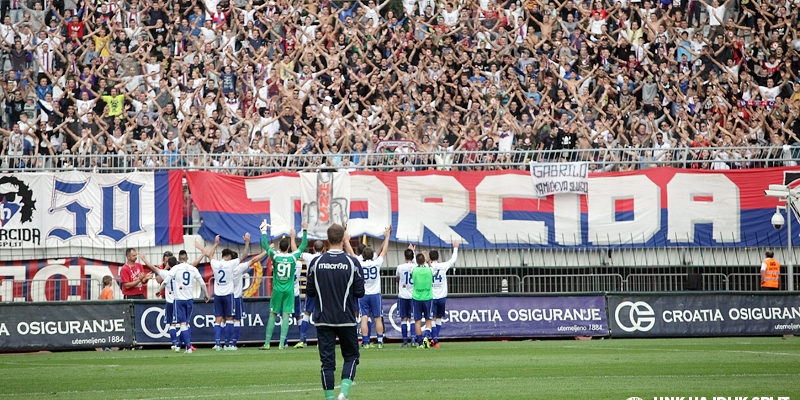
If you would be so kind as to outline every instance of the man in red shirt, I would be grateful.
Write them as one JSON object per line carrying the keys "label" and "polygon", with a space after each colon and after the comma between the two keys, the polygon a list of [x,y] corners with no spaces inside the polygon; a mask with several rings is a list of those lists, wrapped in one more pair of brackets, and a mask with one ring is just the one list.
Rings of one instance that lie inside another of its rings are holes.
{"label": "man in red shirt", "polygon": [[73,38],[82,39],[84,35],[84,22],[76,19],[71,20],[73,21],[67,23],[68,33],[68,38]]}
{"label": "man in red shirt", "polygon": [[153,277],[152,273],[145,274],[144,266],[137,262],[138,253],[133,247],[126,249],[126,262],[120,271],[121,288],[124,299],[144,299],[144,288],[149,279]]}

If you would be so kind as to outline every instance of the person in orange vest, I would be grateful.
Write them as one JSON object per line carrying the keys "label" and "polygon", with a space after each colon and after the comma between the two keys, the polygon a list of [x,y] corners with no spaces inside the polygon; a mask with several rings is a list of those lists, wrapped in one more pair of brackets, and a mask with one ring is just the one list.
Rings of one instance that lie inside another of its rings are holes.
{"label": "person in orange vest", "polygon": [[765,255],[766,257],[761,265],[761,288],[765,290],[779,290],[780,268],[780,264],[773,258],[774,254],[772,251],[766,251]]}

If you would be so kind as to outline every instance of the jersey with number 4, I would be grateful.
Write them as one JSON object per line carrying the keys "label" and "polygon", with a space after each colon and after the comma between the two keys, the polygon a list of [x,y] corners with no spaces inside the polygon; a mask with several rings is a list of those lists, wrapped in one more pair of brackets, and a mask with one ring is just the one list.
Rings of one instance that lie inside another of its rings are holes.
{"label": "jersey with number 4", "polygon": [[415,263],[409,263],[402,264],[398,265],[396,270],[396,274],[399,279],[398,292],[398,298],[405,299],[412,299],[413,290],[414,286],[412,276],[412,272],[416,265]]}
{"label": "jersey with number 4", "polygon": [[174,289],[173,294],[175,300],[191,300],[195,298],[195,288],[201,287],[196,285],[206,285],[202,277],[196,267],[186,263],[180,263],[171,268],[169,271],[164,271],[162,277],[167,276],[163,279],[168,282],[168,286],[171,284]]}
{"label": "jersey with number 4", "polygon": [[383,264],[385,258],[379,256],[371,260],[365,261],[361,261],[362,274],[364,279],[365,291],[365,295],[381,294],[380,272],[380,268]]}
{"label": "jersey with number 4", "polygon": [[448,293],[448,287],[446,274],[456,261],[457,259],[458,248],[454,248],[451,258],[445,262],[431,262],[431,268],[433,275],[432,292],[433,290],[433,299],[439,299],[446,298]]}
{"label": "jersey with number 4", "polygon": [[212,259],[210,263],[214,276],[214,296],[225,296],[234,293],[234,283],[235,279],[234,272],[235,268],[240,264],[240,260],[238,259],[227,260],[229,261]]}

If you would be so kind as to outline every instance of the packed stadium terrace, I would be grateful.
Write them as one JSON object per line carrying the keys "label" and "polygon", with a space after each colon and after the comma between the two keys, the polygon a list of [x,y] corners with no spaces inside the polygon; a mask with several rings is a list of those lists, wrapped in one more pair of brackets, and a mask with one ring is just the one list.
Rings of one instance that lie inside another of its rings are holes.
{"label": "packed stadium terrace", "polygon": [[403,170],[465,165],[463,169],[520,168],[525,161],[594,160],[593,170],[635,169],[659,165],[721,169],[793,164],[800,152],[800,122],[797,118],[800,101],[799,13],[797,1],[717,0],[572,1],[416,0],[323,1],[163,0],[91,1],[1,0],[0,45],[2,49],[2,169],[217,167],[250,167],[233,173],[247,174],[292,169]]}

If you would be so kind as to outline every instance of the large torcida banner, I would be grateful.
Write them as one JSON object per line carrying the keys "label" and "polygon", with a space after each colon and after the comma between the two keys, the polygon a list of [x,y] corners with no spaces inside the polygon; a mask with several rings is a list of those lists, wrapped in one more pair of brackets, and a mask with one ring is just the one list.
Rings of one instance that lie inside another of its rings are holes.
{"label": "large torcida banner", "polygon": [[292,228],[299,232],[303,220],[319,228],[311,236],[320,237],[322,228],[329,222],[347,222],[350,234],[381,237],[386,226],[393,225],[392,240],[432,246],[445,246],[455,241],[472,248],[537,247],[599,248],[616,247],[689,246],[716,247],[777,246],[786,244],[786,233],[775,231],[770,222],[779,200],[765,197],[763,192],[769,185],[783,183],[784,168],[716,172],[668,168],[659,168],[634,172],[589,174],[587,195],[567,193],[552,195],[539,199],[530,175],[527,171],[460,172],[437,171],[390,173],[355,172],[345,178],[338,173],[302,174],[283,173],[256,177],[239,177],[206,172],[186,172],[194,200],[204,220],[199,233],[208,240],[219,234],[225,241],[239,243],[245,231],[258,236],[261,219],[270,220],[272,236],[286,235]]}
{"label": "large torcida banner", "polygon": [[72,171],[46,174],[36,173],[0,174],[0,248],[29,248],[63,246],[78,246],[108,248],[124,247],[129,242],[141,247],[182,243],[183,239],[182,220],[182,171],[156,172],[140,172],[124,174],[100,174]]}

